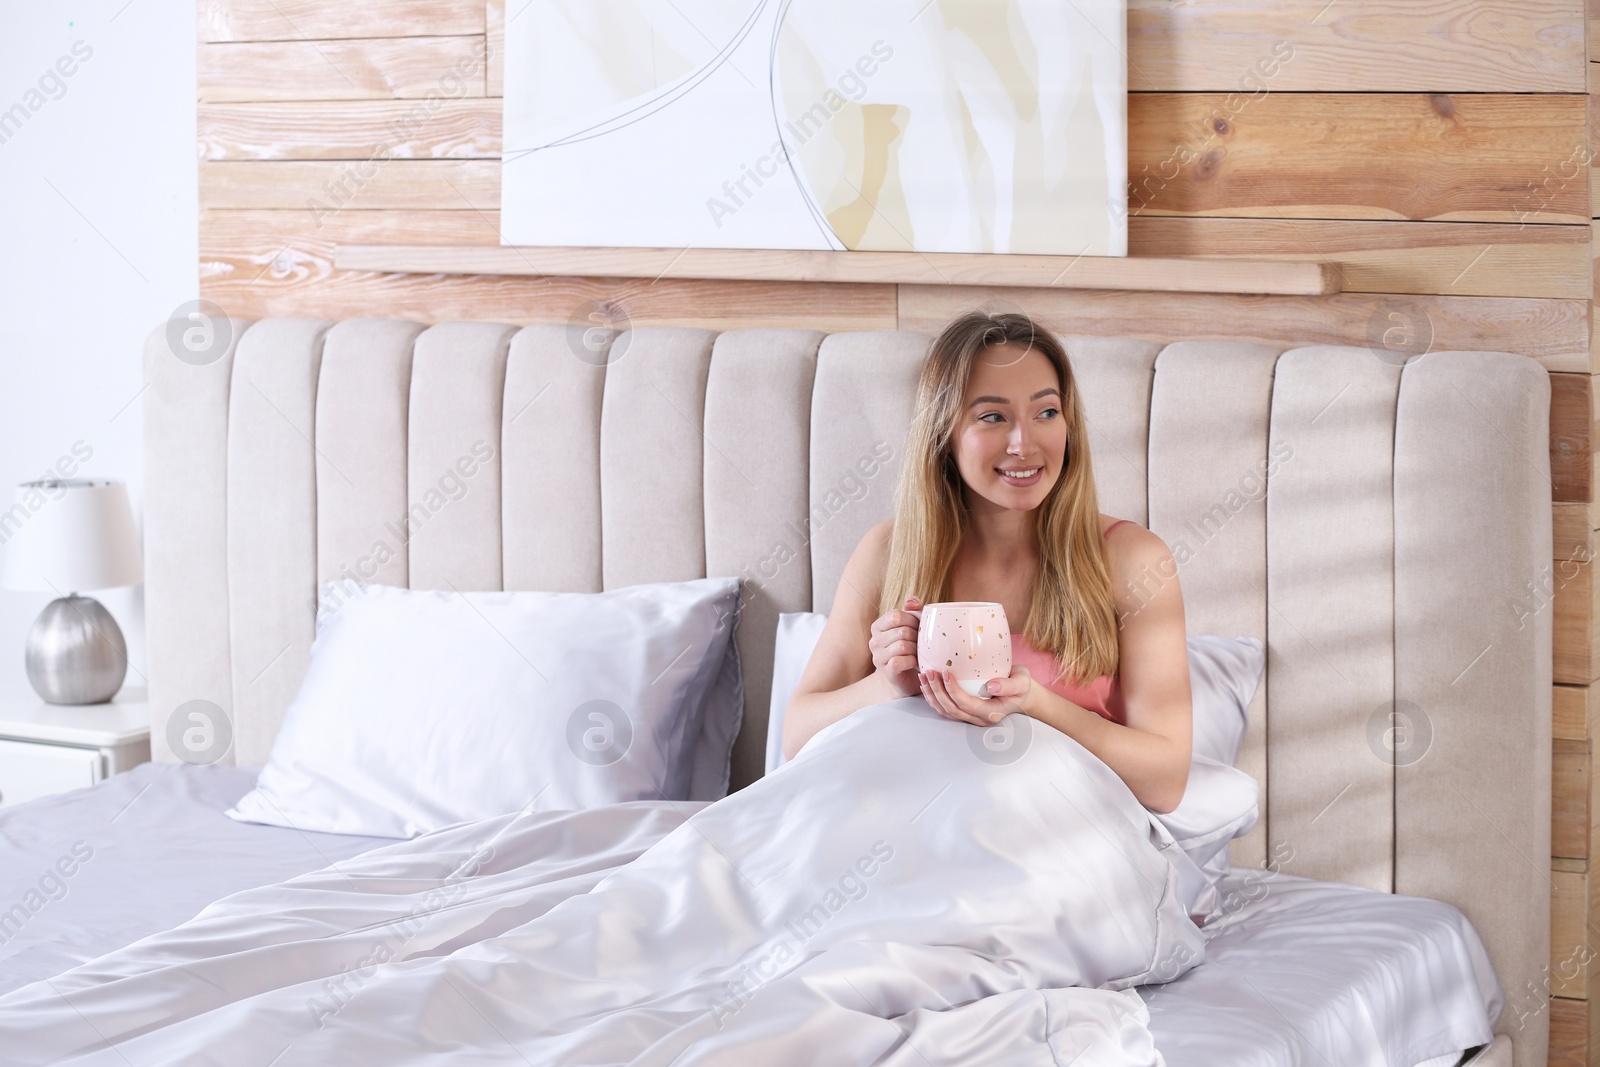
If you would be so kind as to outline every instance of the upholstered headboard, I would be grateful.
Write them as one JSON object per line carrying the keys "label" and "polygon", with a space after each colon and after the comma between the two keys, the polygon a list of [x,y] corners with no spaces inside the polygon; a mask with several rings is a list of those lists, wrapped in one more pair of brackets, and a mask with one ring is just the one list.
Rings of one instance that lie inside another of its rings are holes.
{"label": "upholstered headboard", "polygon": [[[742,574],[745,593],[738,634],[748,705],[735,756],[735,786],[760,774],[777,613],[829,609],[845,561],[869,525],[891,515],[917,373],[930,339],[916,333],[640,328],[613,340],[555,325],[280,319],[232,324],[232,344],[212,362],[176,358],[161,328],[147,344],[147,610],[154,753],[172,759],[166,726],[178,704],[208,699],[231,717],[234,762],[261,764],[308,663],[317,581],[343,576],[421,588],[595,591],[648,581]],[[1445,900],[1461,908],[1484,937],[1511,1002],[1500,1029],[1513,1035],[1519,1067],[1544,1063],[1547,1028],[1540,981],[1548,960],[1552,612],[1527,589],[1551,564],[1547,373],[1533,360],[1501,353],[1440,352],[1402,362],[1368,349],[1075,337],[1066,341],[1087,402],[1102,511],[1148,525],[1175,550],[1191,634],[1252,635],[1266,641],[1269,661],[1240,764],[1262,782],[1262,821],[1233,847],[1234,862]]]}

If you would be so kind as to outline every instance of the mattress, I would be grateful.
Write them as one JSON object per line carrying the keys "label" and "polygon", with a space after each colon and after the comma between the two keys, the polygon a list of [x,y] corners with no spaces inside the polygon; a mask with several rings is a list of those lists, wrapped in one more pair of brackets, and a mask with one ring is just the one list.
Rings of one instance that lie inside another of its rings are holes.
{"label": "mattress", "polygon": [[[1226,912],[1206,927],[1206,960],[1170,984],[1141,986],[1156,1044],[1172,1067],[1390,1064],[1396,1067],[1444,1067],[1487,1038],[1505,1000],[1480,942],[1459,910],[1442,903],[1264,871],[1234,871],[1223,883]],[[221,814],[253,785],[256,769],[147,764],[89,788],[0,810],[0,989],[3,993],[182,922],[221,896],[325,867],[391,841],[237,823]]]}
{"label": "mattress", "polygon": [[1459,909],[1445,903],[1264,870],[1234,870],[1222,880],[1225,914],[1205,926],[1205,960],[1171,983],[1138,987],[1151,1015],[1150,1028],[1170,1067],[1254,1067],[1379,1065],[1449,1067],[1468,1050],[1486,1043],[1506,1001],[1481,941]]}

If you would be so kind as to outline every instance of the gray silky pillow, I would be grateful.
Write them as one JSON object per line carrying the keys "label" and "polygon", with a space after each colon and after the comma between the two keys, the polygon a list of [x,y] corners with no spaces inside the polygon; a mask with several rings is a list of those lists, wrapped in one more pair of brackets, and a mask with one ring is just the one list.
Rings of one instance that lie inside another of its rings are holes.
{"label": "gray silky pillow", "polygon": [[739,578],[726,577],[639,585],[593,594],[533,592],[432,592],[343,581],[325,583],[309,667],[254,789],[226,814],[234,819],[343,834],[408,837],[454,823],[516,811],[584,808],[637,800],[689,800],[697,792],[725,791],[728,757],[743,695],[733,637],[738,611]]}

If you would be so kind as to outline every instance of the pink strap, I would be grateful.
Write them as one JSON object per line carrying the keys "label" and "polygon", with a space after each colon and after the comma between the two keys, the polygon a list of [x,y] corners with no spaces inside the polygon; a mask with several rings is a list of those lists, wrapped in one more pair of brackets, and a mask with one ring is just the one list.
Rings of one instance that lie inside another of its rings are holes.
{"label": "pink strap", "polygon": [[1106,529],[1103,536],[1109,536],[1109,533],[1121,525],[1126,523],[1130,523],[1133,520],[1122,519],[1124,520],[1119,520]]}

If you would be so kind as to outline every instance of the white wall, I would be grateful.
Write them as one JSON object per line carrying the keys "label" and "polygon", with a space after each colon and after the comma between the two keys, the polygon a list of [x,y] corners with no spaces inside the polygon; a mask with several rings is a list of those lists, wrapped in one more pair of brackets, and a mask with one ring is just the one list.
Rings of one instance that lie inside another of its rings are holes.
{"label": "white wall", "polygon": [[[0,9],[0,496],[8,507],[15,483],[40,477],[79,441],[93,450],[83,475],[127,480],[138,515],[142,491],[141,353],[144,337],[198,290],[194,7],[160,0],[103,0],[89,4],[33,0]],[[0,590],[0,691],[23,688],[23,636],[49,595]],[[144,666],[142,587],[95,594],[118,618],[130,645],[129,685],[141,686]]]}

